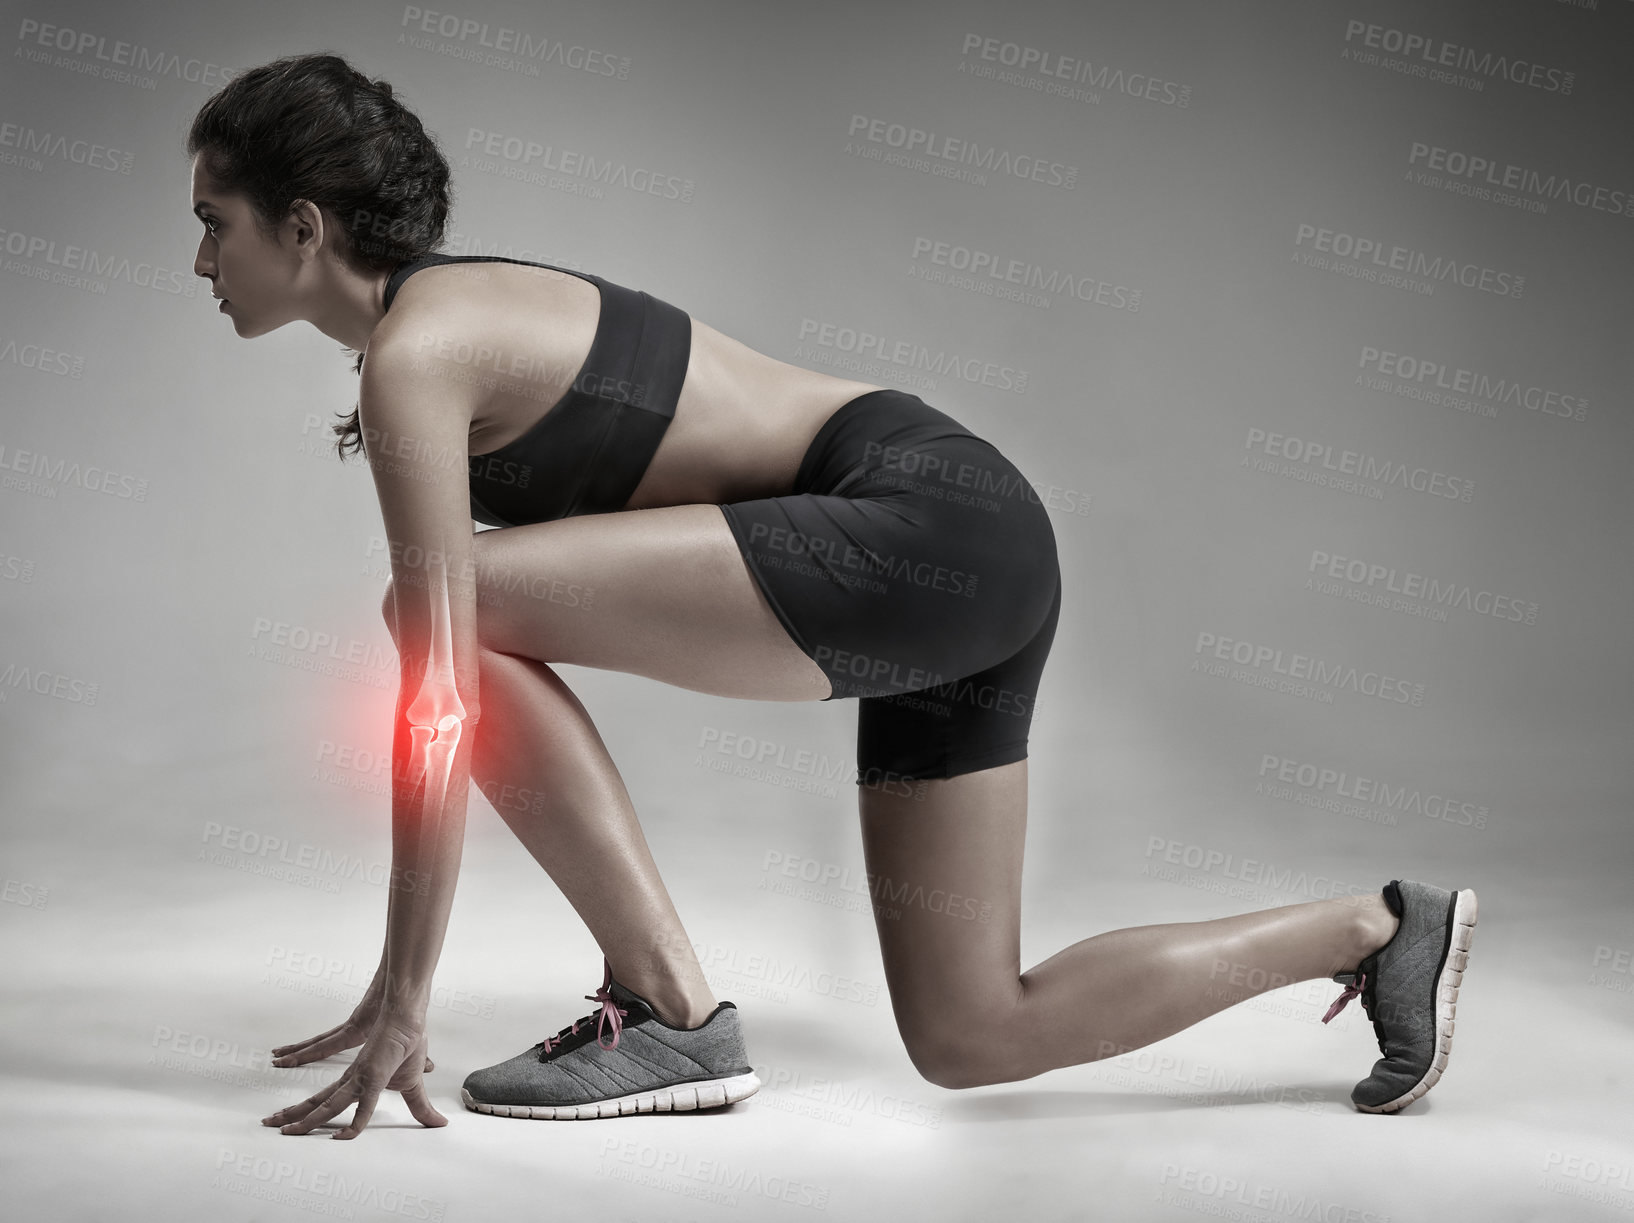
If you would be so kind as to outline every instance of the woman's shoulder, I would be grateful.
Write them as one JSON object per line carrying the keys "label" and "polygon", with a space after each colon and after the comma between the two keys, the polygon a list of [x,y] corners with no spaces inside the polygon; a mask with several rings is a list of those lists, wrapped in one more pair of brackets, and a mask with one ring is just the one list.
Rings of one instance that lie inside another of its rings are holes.
{"label": "woman's shoulder", "polygon": [[455,392],[479,414],[489,396],[525,392],[528,397],[559,395],[572,371],[582,364],[601,329],[600,286],[566,271],[506,263],[461,263],[430,265],[404,278],[391,304],[370,337],[360,373],[386,395],[409,382],[435,378],[447,395]]}
{"label": "woman's shoulder", "polygon": [[552,265],[518,260],[473,256],[459,257],[434,254],[399,265],[388,282],[388,312],[395,312],[398,299],[450,298],[465,304],[491,299],[514,301],[521,296],[549,302],[551,293],[578,290],[581,295],[604,282],[593,274]]}
{"label": "woman's shoulder", "polygon": [[450,345],[478,344],[510,331],[530,318],[546,325],[595,308],[597,290],[589,283],[569,273],[514,264],[461,262],[426,265],[401,280],[388,309],[371,336],[370,349],[389,349],[399,358],[414,354],[424,356],[435,350],[447,353]]}

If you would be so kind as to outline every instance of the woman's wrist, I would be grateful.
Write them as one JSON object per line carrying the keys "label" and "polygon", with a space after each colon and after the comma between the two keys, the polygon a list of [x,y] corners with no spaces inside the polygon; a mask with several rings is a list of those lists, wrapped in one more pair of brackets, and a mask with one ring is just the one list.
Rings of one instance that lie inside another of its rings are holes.
{"label": "woman's wrist", "polygon": [[413,975],[382,969],[382,983],[377,1010],[377,1018],[403,1018],[422,1022],[428,1007],[430,992],[430,982]]}
{"label": "woman's wrist", "polygon": [[359,1004],[360,1009],[377,1009],[384,997],[387,971],[386,959],[383,952],[381,961],[374,975],[369,984],[365,989]]}
{"label": "woman's wrist", "polygon": [[397,1028],[408,1028],[418,1031],[425,1029],[427,1005],[425,1000],[420,998],[386,998],[375,1012],[374,1021],[377,1025],[384,1023]]}

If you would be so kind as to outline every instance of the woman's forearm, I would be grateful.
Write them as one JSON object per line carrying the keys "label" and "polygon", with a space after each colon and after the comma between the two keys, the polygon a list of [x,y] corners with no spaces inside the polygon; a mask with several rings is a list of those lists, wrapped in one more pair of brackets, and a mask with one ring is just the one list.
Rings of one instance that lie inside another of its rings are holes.
{"label": "woman's forearm", "polygon": [[428,752],[405,713],[408,698],[399,701],[393,744],[392,867],[385,948],[384,1014],[423,1019],[430,996],[432,979],[444,940],[462,855],[474,725],[461,724],[453,755],[440,760],[434,747]]}

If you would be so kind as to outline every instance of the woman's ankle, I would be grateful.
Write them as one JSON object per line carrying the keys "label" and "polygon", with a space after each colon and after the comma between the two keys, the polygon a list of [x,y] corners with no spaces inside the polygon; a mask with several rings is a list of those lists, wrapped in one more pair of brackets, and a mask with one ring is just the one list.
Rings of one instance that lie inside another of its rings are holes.
{"label": "woman's ankle", "polygon": [[698,1027],[714,1010],[718,1004],[700,970],[691,979],[685,980],[660,972],[650,971],[631,971],[628,979],[614,967],[614,978],[620,985],[642,998],[666,1025],[676,1028],[688,1029]]}
{"label": "woman's ankle", "polygon": [[1380,950],[1392,940],[1399,926],[1400,919],[1391,911],[1381,892],[1345,898],[1354,907],[1351,925],[1352,943],[1340,971],[1354,973],[1358,970],[1362,960]]}
{"label": "woman's ankle", "polygon": [[700,1026],[715,1009],[718,1003],[706,988],[701,996],[695,992],[680,991],[673,988],[666,991],[656,991],[657,997],[636,990],[652,1007],[660,1019],[671,1028],[690,1029]]}

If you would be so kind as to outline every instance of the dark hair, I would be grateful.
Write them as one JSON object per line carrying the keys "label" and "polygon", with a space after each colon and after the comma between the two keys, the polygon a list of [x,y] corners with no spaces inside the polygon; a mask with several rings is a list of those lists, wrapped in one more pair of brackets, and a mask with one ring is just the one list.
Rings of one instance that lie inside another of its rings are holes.
{"label": "dark hair", "polygon": [[[243,71],[204,103],[192,122],[186,141],[188,156],[204,155],[204,167],[225,189],[247,196],[262,232],[270,237],[297,201],[310,201],[333,216],[344,239],[337,246],[344,260],[358,272],[386,270],[434,251],[443,242],[452,200],[450,169],[434,138],[411,111],[395,98],[389,82],[369,79],[337,54],[316,53],[286,57]],[[356,406],[350,414],[333,427],[342,459],[363,446]],[[360,373],[364,354],[358,351],[353,370]]]}

